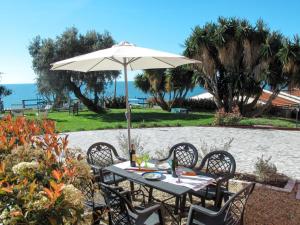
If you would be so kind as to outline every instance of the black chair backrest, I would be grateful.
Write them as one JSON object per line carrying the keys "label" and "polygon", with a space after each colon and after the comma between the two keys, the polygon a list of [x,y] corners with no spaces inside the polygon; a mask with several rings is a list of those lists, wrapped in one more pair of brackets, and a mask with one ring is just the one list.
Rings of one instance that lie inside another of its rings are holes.
{"label": "black chair backrest", "polygon": [[130,215],[128,209],[132,211],[132,212],[136,212],[135,211],[132,205],[129,200],[122,195],[119,191],[108,185],[101,183],[101,190],[104,196],[105,202],[109,209],[109,211],[110,221],[112,225],[132,225],[134,224],[134,220]]}
{"label": "black chair backrest", "polygon": [[233,177],[236,169],[236,163],[234,158],[229,152],[220,150],[218,151],[213,151],[207,154],[203,159],[200,166],[200,170],[204,170],[205,172],[206,173],[212,175],[216,177],[230,176]]}
{"label": "black chair backrest", "polygon": [[113,165],[114,161],[114,159],[113,155],[118,156],[116,149],[111,145],[107,143],[102,142],[98,142],[90,146],[87,152],[87,160],[89,164],[95,165],[101,168],[107,167],[108,166]]}
{"label": "black chair backrest", "polygon": [[92,181],[93,180],[85,180],[83,177],[78,184],[76,186],[82,193],[84,196],[86,204],[87,203],[91,203],[92,205],[90,206],[94,207],[94,200],[95,192],[94,185]]}
{"label": "black chair backrest", "polygon": [[223,207],[226,211],[225,217],[224,220],[224,225],[235,225],[242,224],[245,207],[245,206],[250,195],[254,189],[255,185],[255,183],[250,183],[244,188],[235,194],[227,201]]}
{"label": "black chair backrest", "polygon": [[172,157],[174,150],[175,152],[176,158],[179,166],[181,166],[189,168],[194,168],[197,163],[198,159],[198,151],[195,146],[189,143],[179,143],[171,147],[171,148],[169,152],[169,158]]}

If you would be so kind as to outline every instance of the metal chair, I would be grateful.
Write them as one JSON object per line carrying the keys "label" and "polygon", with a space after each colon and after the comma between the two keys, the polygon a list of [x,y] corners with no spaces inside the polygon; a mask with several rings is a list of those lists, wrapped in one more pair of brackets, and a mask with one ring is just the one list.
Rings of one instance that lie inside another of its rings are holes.
{"label": "metal chair", "polygon": [[169,150],[169,154],[167,157],[167,158],[157,160],[160,161],[165,161],[172,158],[173,154],[174,150],[176,154],[177,163],[178,161],[178,166],[182,166],[188,168],[194,168],[197,163],[198,159],[198,151],[195,146],[189,143],[186,143],[182,142],[184,143],[179,143],[175,145]]}
{"label": "metal chair", "polygon": [[228,187],[229,179],[233,178],[236,170],[236,163],[234,158],[228,151],[214,151],[207,154],[203,159],[199,167],[194,171],[198,174],[209,176],[215,178],[216,182],[215,184],[209,186],[205,189],[197,191],[191,191],[190,196],[196,196],[201,198],[202,206],[205,206],[205,200],[213,200],[215,204],[215,207],[220,208],[225,191],[228,191]]}
{"label": "metal chair", "polygon": [[126,191],[122,191],[121,187],[114,187],[101,183],[100,187],[103,193],[105,201],[109,210],[109,224],[112,225],[153,225],[158,224],[163,225],[164,223],[162,215],[162,208],[160,204],[156,204],[144,209],[137,209],[132,206],[130,192]]}
{"label": "metal chair", "polygon": [[254,189],[255,183],[251,183],[231,197],[229,199],[224,205],[218,212],[210,210],[201,206],[193,205],[190,208],[187,223],[187,225],[243,225],[243,218],[244,214],[245,206],[250,195]]}
{"label": "metal chair", "polygon": [[93,225],[100,225],[104,213],[107,208],[104,202],[100,202],[96,201],[95,196],[95,191],[94,186],[92,180],[86,180],[83,178],[76,187],[83,193],[85,200],[84,204],[85,206],[88,210],[92,210],[93,220]]}
{"label": "metal chair", "polygon": [[126,159],[120,157],[117,152],[115,148],[111,145],[107,143],[102,142],[98,142],[90,146],[87,152],[87,161],[88,163],[91,167],[93,171],[95,177],[95,181],[98,182],[102,182],[108,184],[117,184],[125,180],[125,178],[120,177],[113,174],[109,172],[104,169],[106,167],[115,164],[114,159],[116,159],[120,161],[126,161]]}
{"label": "metal chair", "polygon": [[[190,169],[194,168],[197,163],[198,159],[198,151],[196,147],[189,143],[183,142],[175,145],[171,147],[169,151],[169,155],[166,158],[157,160],[160,162],[165,161],[166,161],[172,158],[173,156],[174,151],[175,153],[178,165],[183,167],[190,168]],[[179,212],[178,211],[179,205],[179,198],[176,198],[175,205],[175,213]],[[151,201],[153,191],[151,188],[149,191],[149,201]]]}

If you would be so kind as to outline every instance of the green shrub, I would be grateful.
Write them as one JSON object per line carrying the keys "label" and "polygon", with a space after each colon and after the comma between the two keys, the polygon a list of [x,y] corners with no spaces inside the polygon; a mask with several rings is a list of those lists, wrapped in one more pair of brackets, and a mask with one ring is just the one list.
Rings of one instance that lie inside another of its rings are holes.
{"label": "green shrub", "polygon": [[143,123],[138,124],[139,129],[140,128],[144,128],[147,127],[145,123],[141,122]]}
{"label": "green shrub", "polygon": [[154,124],[153,122],[152,127],[159,127],[159,124],[155,123]]}
{"label": "green shrub", "polygon": [[105,106],[108,108],[116,108],[114,109],[126,108],[126,101],[124,96],[119,96],[121,97],[112,98],[114,97],[106,97],[104,98]]}
{"label": "green shrub", "polygon": [[205,110],[210,111],[218,109],[215,103],[212,99],[183,99],[185,100],[178,101],[173,104],[173,108],[179,107],[186,108],[193,111],[201,111]]}
{"label": "green shrub", "polygon": [[[189,99],[179,99],[173,103],[172,108],[177,108],[181,107],[182,108],[186,108],[193,111],[204,111],[202,110],[212,111],[217,109],[217,107],[215,103],[212,99],[193,99],[187,98]],[[153,98],[148,98],[147,101],[150,107],[157,104],[155,99]]]}
{"label": "green shrub", "polygon": [[118,124],[115,126],[116,127],[114,128],[121,129],[123,128],[122,124]]}
{"label": "green shrub", "polygon": [[233,112],[228,112],[230,113],[225,112],[224,108],[221,109],[216,112],[214,119],[213,125],[235,125],[239,124],[239,123],[242,118],[238,107],[234,107],[236,108],[233,108]]}

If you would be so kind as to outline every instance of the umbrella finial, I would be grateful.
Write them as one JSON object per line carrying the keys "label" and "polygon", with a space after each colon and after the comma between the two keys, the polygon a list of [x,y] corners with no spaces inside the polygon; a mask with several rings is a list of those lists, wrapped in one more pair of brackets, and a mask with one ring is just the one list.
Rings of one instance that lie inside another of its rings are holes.
{"label": "umbrella finial", "polygon": [[120,43],[113,46],[114,47],[127,46],[135,46],[135,45],[127,41],[121,41]]}

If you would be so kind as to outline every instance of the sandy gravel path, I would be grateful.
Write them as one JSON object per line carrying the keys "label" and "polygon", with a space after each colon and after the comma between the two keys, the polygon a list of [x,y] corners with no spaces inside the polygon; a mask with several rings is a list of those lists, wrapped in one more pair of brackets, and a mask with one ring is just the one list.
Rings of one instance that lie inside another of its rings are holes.
{"label": "sandy gravel path", "polygon": [[[295,178],[300,179],[300,131],[294,131],[271,130],[255,129],[221,128],[213,127],[178,127],[174,128],[156,128],[134,129],[132,131],[133,136],[139,135],[145,150],[150,151],[153,155],[156,151],[166,149],[176,143],[181,142],[190,142],[200,149],[204,146],[204,142],[209,146],[215,146],[220,147],[231,138],[234,138],[229,151],[233,154],[237,162],[237,170],[240,171],[252,172],[254,164],[258,156],[264,155],[266,157],[272,156],[272,160],[276,165],[279,171]],[[69,133],[70,147],[78,147],[85,150],[92,144],[99,141],[109,142],[118,149],[119,145],[118,137],[122,133],[126,134],[126,129],[114,130],[103,130],[93,131],[73,132]]]}

